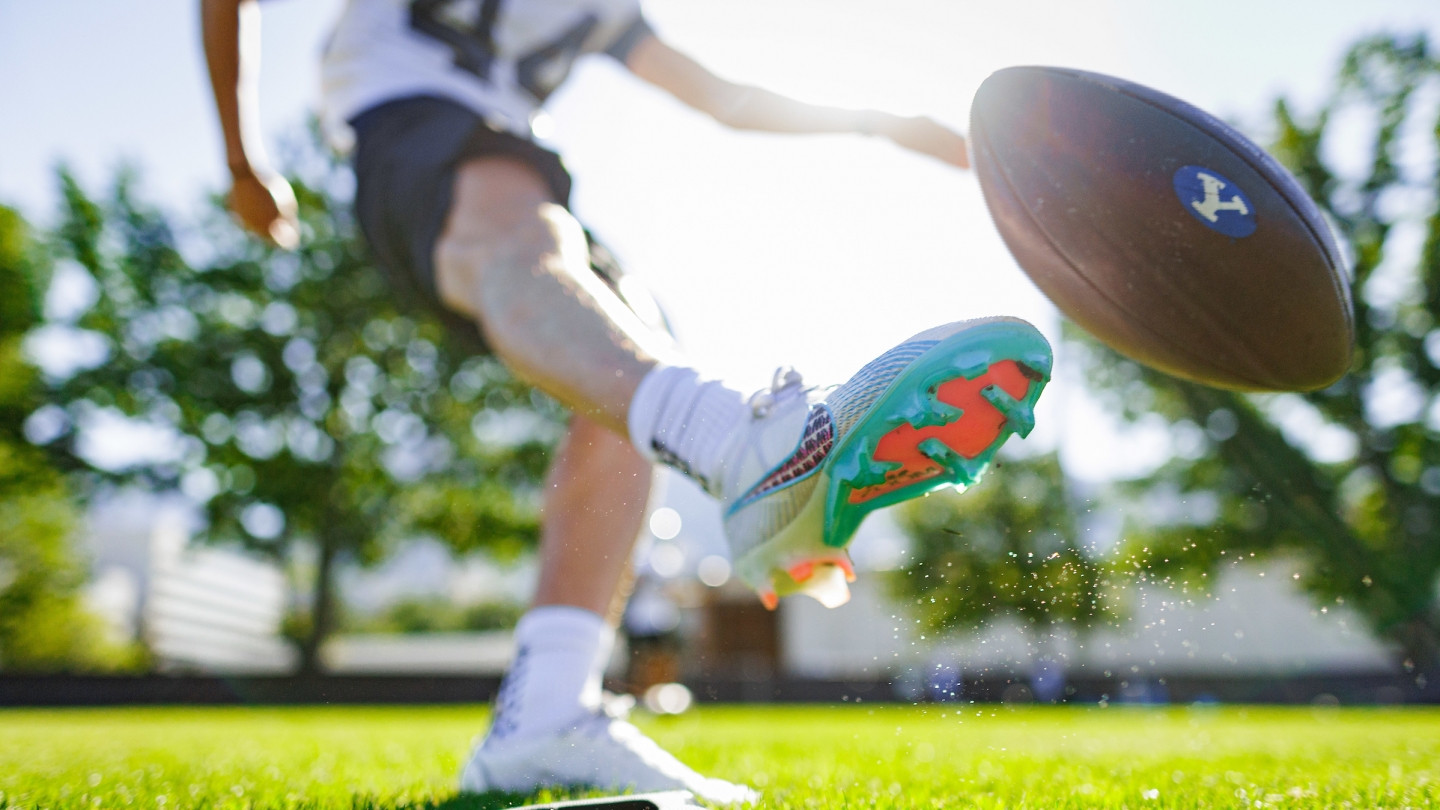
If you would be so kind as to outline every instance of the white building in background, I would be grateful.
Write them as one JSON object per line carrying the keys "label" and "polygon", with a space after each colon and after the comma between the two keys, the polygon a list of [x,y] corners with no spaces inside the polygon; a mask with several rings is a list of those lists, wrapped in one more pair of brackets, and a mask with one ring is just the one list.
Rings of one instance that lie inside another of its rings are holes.
{"label": "white building in background", "polygon": [[280,567],[234,550],[201,546],[191,542],[193,516],[181,503],[140,495],[126,495],[97,507],[90,517],[87,543],[94,573],[86,595],[92,608],[107,620],[118,639],[144,639],[162,671],[184,672],[263,673],[288,671],[294,664],[294,650],[279,635],[288,602],[287,582]]}
{"label": "white building in background", "polygon": [[791,600],[781,617],[784,665],[793,675],[831,679],[872,679],[887,671],[933,668],[945,663],[972,675],[1013,673],[1028,676],[1051,660],[1070,672],[1132,674],[1155,677],[1188,675],[1258,677],[1312,673],[1369,674],[1397,671],[1395,650],[1373,637],[1362,619],[1341,605],[1318,609],[1292,578],[1298,568],[1281,560],[1233,567],[1219,578],[1212,598],[1185,598],[1161,588],[1142,586],[1130,591],[1130,616],[1117,626],[1036,640],[1019,622],[1002,620],[976,634],[926,635],[906,609],[887,595],[877,577],[860,577],[850,603],[832,611],[803,600]]}
{"label": "white building in background", "polygon": [[[656,516],[637,561],[651,581],[679,584],[680,631],[703,637],[707,619],[696,615],[718,604],[731,611],[714,614],[738,633],[745,618],[768,621],[770,659],[747,669],[762,679],[771,675],[868,682],[949,666],[970,676],[990,674],[1032,676],[1043,666],[1074,673],[1160,676],[1258,676],[1306,674],[1371,674],[1397,671],[1394,650],[1372,636],[1362,620],[1342,604],[1318,608],[1294,581],[1295,567],[1282,561],[1237,566],[1226,571],[1212,589],[1216,597],[1187,599],[1150,585],[1131,591],[1129,618],[1120,626],[1038,640],[1017,623],[998,622],[981,632],[936,638],[922,631],[905,606],[887,594],[882,573],[902,563],[906,541],[882,512],[866,522],[851,549],[861,573],[848,604],[830,611],[804,597],[786,599],[777,614],[737,615],[734,608],[758,608],[758,601],[731,578],[717,506],[689,482],[672,475],[663,501],[669,508]],[[189,541],[191,515],[182,505],[136,496],[105,505],[92,518],[94,577],[88,597],[123,638],[145,637],[166,670],[237,673],[285,672],[294,664],[294,651],[279,636],[290,593],[279,568],[231,550],[197,546]],[[524,601],[534,579],[533,564],[501,569],[477,559],[455,562],[439,544],[418,542],[374,571],[344,570],[340,590],[360,608],[373,610],[400,597],[430,595],[471,603],[481,596]],[[494,674],[503,671],[513,651],[509,633],[443,633],[426,636],[339,636],[326,646],[325,659],[335,672]]]}
{"label": "white building in background", "polygon": [[[533,589],[538,571],[532,559],[503,567],[477,554],[457,560],[448,548],[438,541],[422,539],[410,543],[373,569],[344,566],[338,576],[338,589],[347,607],[361,613],[375,613],[402,599],[445,599],[459,606],[490,602],[526,603]],[[415,634],[342,634],[327,641],[321,655],[327,671],[350,674],[411,674],[498,675],[505,671],[515,651],[510,631],[476,631]]]}

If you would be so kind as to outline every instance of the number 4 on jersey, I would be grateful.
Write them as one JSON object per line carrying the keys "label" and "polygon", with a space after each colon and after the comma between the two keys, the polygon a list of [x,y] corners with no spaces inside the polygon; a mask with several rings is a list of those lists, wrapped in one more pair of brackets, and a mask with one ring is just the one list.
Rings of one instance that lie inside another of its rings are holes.
{"label": "number 4 on jersey", "polygon": [[[412,0],[410,7],[410,24],[413,29],[443,43],[452,51],[455,66],[488,83],[497,54],[494,34],[502,0],[482,0],[477,3],[452,0]],[[598,16],[586,13],[555,39],[533,49],[516,60],[516,76],[520,85],[538,101],[543,101],[564,80],[587,38],[598,23]]]}

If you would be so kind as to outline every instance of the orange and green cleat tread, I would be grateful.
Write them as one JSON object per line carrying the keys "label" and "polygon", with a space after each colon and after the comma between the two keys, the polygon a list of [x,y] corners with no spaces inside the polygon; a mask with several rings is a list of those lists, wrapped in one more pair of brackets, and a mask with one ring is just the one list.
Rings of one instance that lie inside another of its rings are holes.
{"label": "orange and green cleat tread", "polygon": [[818,468],[817,490],[798,516],[771,540],[737,560],[737,573],[756,586],[762,604],[773,610],[788,593],[807,593],[831,608],[845,602],[855,573],[846,548],[864,518],[874,511],[946,486],[965,488],[979,481],[1001,445],[1013,434],[1028,435],[1034,425],[1033,410],[1053,367],[1050,346],[1035,328],[1017,319],[999,318],[972,325],[937,342],[908,364],[853,424]]}
{"label": "orange and green cleat tread", "polygon": [[1020,321],[999,320],[980,324],[941,341],[906,367],[832,450],[824,465],[828,480],[823,544],[833,548],[844,548],[868,513],[949,485],[961,490],[978,482],[998,450],[1012,434],[1027,436],[1034,427],[1034,406],[1049,377],[1052,363],[1049,345],[1034,328]]}

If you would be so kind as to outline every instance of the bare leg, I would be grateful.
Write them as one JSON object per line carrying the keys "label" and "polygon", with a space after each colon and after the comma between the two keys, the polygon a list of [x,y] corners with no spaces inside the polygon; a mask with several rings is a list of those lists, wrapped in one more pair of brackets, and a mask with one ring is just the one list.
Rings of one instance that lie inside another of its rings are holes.
{"label": "bare leg", "polygon": [[580,606],[616,623],[624,603],[631,550],[640,530],[650,486],[651,468],[625,438],[626,412],[636,385],[670,343],[644,325],[590,269],[584,231],[568,211],[551,201],[549,188],[529,166],[501,157],[468,162],[458,169],[447,227],[436,249],[437,283],[445,304],[476,319],[495,353],[510,368],[562,402],[576,414],[547,478],[540,554],[541,572],[534,604]]}
{"label": "bare leg", "polygon": [[540,575],[534,605],[569,605],[584,608],[607,618],[612,625],[617,624],[629,594],[632,547],[641,530],[653,469],[623,438],[589,420],[575,416],[566,439],[552,465],[546,485],[540,552]]}
{"label": "bare leg", "polygon": [[588,251],[581,225],[562,207],[551,200],[549,189],[534,170],[519,162],[499,157],[474,160],[458,168],[449,219],[435,251],[439,293],[447,306],[475,318],[496,354],[515,372],[578,414],[585,415],[622,436],[626,435],[626,413],[637,384],[659,359],[674,350],[668,337],[648,328],[589,270]]}

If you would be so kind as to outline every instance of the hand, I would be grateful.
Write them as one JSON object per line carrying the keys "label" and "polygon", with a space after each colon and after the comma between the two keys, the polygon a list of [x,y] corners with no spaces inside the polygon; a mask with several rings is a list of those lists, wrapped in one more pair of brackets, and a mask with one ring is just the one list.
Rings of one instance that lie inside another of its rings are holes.
{"label": "hand", "polygon": [[275,245],[288,250],[298,246],[299,234],[296,200],[292,189],[286,180],[277,174],[257,171],[247,166],[234,171],[229,206],[245,228]]}
{"label": "hand", "polygon": [[888,138],[901,147],[933,157],[958,168],[969,169],[970,163],[967,142],[965,137],[928,117],[905,117],[887,115],[874,123],[873,133]]}

